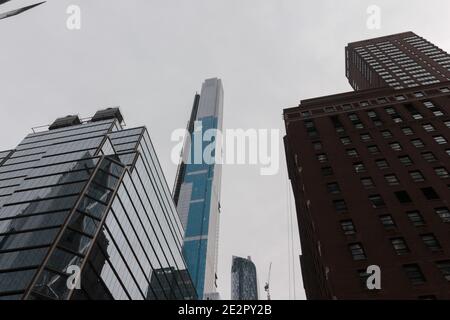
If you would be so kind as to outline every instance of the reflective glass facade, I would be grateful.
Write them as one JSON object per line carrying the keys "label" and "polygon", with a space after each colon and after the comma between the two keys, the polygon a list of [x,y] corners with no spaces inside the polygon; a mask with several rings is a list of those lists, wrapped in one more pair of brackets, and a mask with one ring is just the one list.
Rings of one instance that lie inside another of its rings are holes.
{"label": "reflective glass facade", "polygon": [[[196,293],[191,281],[182,255],[183,229],[180,222],[167,185],[146,128],[123,129],[115,116],[108,119],[96,120],[28,135],[14,150],[0,153],[0,299],[117,299],[121,300],[168,299],[196,299]],[[81,289],[74,289],[66,284],[75,267],[80,269]]]}
{"label": "reflective glass facade", "polygon": [[[223,105],[223,91],[221,79],[207,79],[203,84],[200,96],[196,95],[190,121],[188,126],[188,130],[191,139],[186,139],[183,151],[182,158],[174,189],[174,197],[185,234],[183,253],[187,263],[189,271],[199,296],[205,298],[213,296],[216,291],[219,223],[220,205],[221,164],[212,162],[204,158],[203,154],[212,154],[217,151],[216,141],[208,138],[208,133],[215,129],[222,130]],[[212,148],[214,152],[208,153]]]}

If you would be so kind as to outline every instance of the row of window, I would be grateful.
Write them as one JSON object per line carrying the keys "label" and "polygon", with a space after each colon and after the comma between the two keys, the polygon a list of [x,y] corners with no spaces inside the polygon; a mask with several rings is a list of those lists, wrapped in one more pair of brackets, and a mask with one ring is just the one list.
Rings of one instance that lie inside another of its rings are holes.
{"label": "row of window", "polygon": [[[398,102],[405,101],[409,98],[404,95],[398,95],[388,98],[384,97],[378,98],[375,100],[368,101],[370,100],[361,101],[353,103],[347,103],[342,105],[336,106],[326,106],[321,109],[309,110],[302,111],[301,114],[304,117],[310,117],[314,113],[320,112],[329,113],[333,113],[341,110],[344,111],[349,111],[355,109],[368,107],[372,105],[381,105],[386,104],[390,102]],[[411,98],[423,98],[426,96],[424,92],[418,91],[411,94]],[[450,93],[450,88],[446,87],[443,87],[438,90],[442,93]],[[388,79],[385,81],[393,85],[392,81],[395,81],[395,79]],[[424,72],[419,74],[414,74],[413,77],[424,75]],[[404,80],[407,82],[412,80]]]}
{"label": "row of window", "polygon": [[[406,216],[413,227],[424,227],[426,224],[425,218],[423,216],[420,211],[415,210],[406,212]],[[379,216],[380,222],[384,229],[389,230],[397,229],[397,225],[392,215],[388,214],[384,214]],[[340,221],[343,234],[348,236],[356,234],[357,230],[352,220],[350,219]],[[443,222],[450,223],[450,213],[449,209],[445,207],[435,208],[435,213]]]}

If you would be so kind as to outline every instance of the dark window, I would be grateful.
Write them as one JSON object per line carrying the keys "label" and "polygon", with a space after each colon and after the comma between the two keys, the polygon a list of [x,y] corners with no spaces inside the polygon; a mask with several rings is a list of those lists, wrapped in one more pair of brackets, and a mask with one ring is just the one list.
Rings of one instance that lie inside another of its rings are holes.
{"label": "dark window", "polygon": [[375,145],[371,145],[373,146],[368,146],[368,150],[370,154],[375,155],[380,153],[380,152],[379,148]]}
{"label": "dark window", "polygon": [[322,150],[323,146],[321,142],[314,142],[313,144],[314,150],[318,151],[321,150]]}
{"label": "dark window", "polygon": [[436,200],[441,198],[439,196],[436,192],[432,187],[427,187],[429,188],[422,188],[421,190],[425,197],[429,200]]}
{"label": "dark window", "polygon": [[361,286],[364,289],[368,289],[367,285],[367,281],[370,276],[370,274],[365,270],[358,270],[358,275],[360,280]]}
{"label": "dark window", "polygon": [[354,166],[354,169],[356,173],[361,173],[366,171],[365,165],[361,162],[357,163],[356,163],[352,166]]}
{"label": "dark window", "polygon": [[362,184],[365,189],[370,189],[374,187],[375,186],[372,178],[362,178],[361,181]]}
{"label": "dark window", "polygon": [[434,168],[435,173],[442,179],[444,179],[449,178],[449,174],[446,168],[442,167],[438,167],[440,168]]}
{"label": "dark window", "polygon": [[419,285],[425,283],[426,280],[420,268],[417,264],[410,264],[408,265],[404,265],[403,268],[406,275],[410,281],[413,285]]}
{"label": "dark window", "polygon": [[408,203],[412,202],[412,201],[409,195],[406,191],[399,191],[394,193],[395,194],[397,198],[400,203]]}
{"label": "dark window", "polygon": [[335,200],[334,202],[333,200],[334,207],[336,211],[336,212],[341,213],[347,212],[348,210],[345,200]]}
{"label": "dark window", "polygon": [[333,175],[333,169],[330,167],[324,167],[320,170],[322,171],[322,175],[325,176],[329,176]]}
{"label": "dark window", "polygon": [[367,258],[364,250],[362,244],[358,243],[353,243],[355,244],[350,244],[349,247],[353,260],[357,261],[362,260],[366,260]]}
{"label": "dark window", "polygon": [[447,261],[441,261],[436,263],[436,264],[438,268],[441,272],[444,277],[447,281],[450,281],[450,260],[445,260]]}
{"label": "dark window", "polygon": [[357,150],[355,149],[348,149],[347,151],[347,155],[351,157],[357,157],[359,156]]}
{"label": "dark window", "polygon": [[399,160],[403,165],[407,166],[411,166],[413,163],[410,157],[408,156],[401,156],[400,155]]}
{"label": "dark window", "polygon": [[388,162],[384,159],[381,159],[376,161],[376,165],[377,165],[379,169],[385,169],[389,168],[389,166]]}
{"label": "dark window", "polygon": [[413,145],[414,146],[417,148],[421,148],[425,147],[425,146],[422,140],[420,139],[413,139],[415,140],[411,140],[411,142]]}
{"label": "dark window", "polygon": [[431,152],[424,152],[423,154],[422,152],[422,157],[428,162],[435,162],[437,160],[433,153]]}
{"label": "dark window", "polygon": [[422,127],[423,127],[425,131],[430,132],[436,131],[435,130],[435,129],[433,125],[428,123],[429,124],[423,124]]}
{"label": "dark window", "polygon": [[423,217],[419,211],[410,211],[412,212],[407,212],[407,215],[411,223],[416,227],[424,226],[425,225],[425,221]]}
{"label": "dark window", "polygon": [[391,174],[389,175],[385,175],[385,179],[388,185],[392,186],[397,185],[399,185],[400,184],[398,179],[396,175],[395,174]]}
{"label": "dark window", "polygon": [[402,145],[401,147],[400,143],[396,142],[391,143],[389,144],[392,150],[397,151],[401,151],[402,149]]}
{"label": "dark window", "polygon": [[421,172],[422,171],[416,170],[418,171],[410,171],[409,173],[414,182],[421,182],[425,181],[425,179]]}
{"label": "dark window", "polygon": [[435,213],[440,217],[443,222],[448,223],[450,222],[450,212],[448,208],[446,207],[440,207],[442,208],[437,208],[435,209]]}
{"label": "dark window", "polygon": [[348,145],[352,143],[351,139],[348,137],[343,137],[340,139],[342,144],[344,145]]}
{"label": "dark window", "polygon": [[404,255],[409,253],[410,251],[404,239],[402,238],[392,238],[394,239],[390,239],[392,245],[397,255]]}
{"label": "dark window", "polygon": [[372,140],[372,138],[370,134],[366,133],[365,134],[361,134],[360,137],[362,142],[366,142]]}
{"label": "dark window", "polygon": [[384,201],[380,195],[371,195],[373,196],[369,196],[369,200],[371,203],[373,207],[373,208],[377,208],[385,206],[385,205]]}
{"label": "dark window", "polygon": [[325,154],[319,154],[318,156],[317,154],[317,159],[320,163],[324,163],[328,161],[327,155]]}
{"label": "dark window", "polygon": [[332,194],[339,194],[341,191],[339,186],[338,183],[329,183],[327,186],[328,192]]}
{"label": "dark window", "polygon": [[381,133],[383,137],[383,138],[387,139],[392,138],[392,134],[391,131],[387,130],[383,130],[385,131],[381,131]]}
{"label": "dark window", "polygon": [[413,135],[414,133],[414,131],[409,127],[406,127],[402,128],[402,131],[404,134],[410,136],[408,135]]}
{"label": "dark window", "polygon": [[429,249],[432,251],[439,251],[441,250],[441,246],[439,242],[435,236],[433,235],[435,234],[424,234],[426,235],[421,235],[422,240],[427,247]]}
{"label": "dark window", "polygon": [[441,145],[443,144],[447,144],[447,140],[442,136],[436,136],[434,137],[433,137],[436,142],[437,143]]}
{"label": "dark window", "polygon": [[380,221],[385,229],[392,229],[396,228],[396,226],[395,221],[394,221],[392,216],[390,215],[383,215],[381,216],[380,217]]}
{"label": "dark window", "polygon": [[353,220],[344,220],[346,221],[341,221],[341,227],[345,235],[352,235],[356,233],[356,229],[352,221]]}

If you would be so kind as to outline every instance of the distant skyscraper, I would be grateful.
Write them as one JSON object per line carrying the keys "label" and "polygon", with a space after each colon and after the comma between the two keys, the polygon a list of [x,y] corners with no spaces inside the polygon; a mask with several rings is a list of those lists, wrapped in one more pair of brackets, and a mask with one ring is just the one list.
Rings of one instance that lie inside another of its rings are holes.
{"label": "distant skyscraper", "polygon": [[[29,134],[13,151],[0,152],[0,300],[25,299],[131,299],[135,300],[152,299],[195,299],[196,295],[182,256],[183,230],[149,135],[145,127],[124,129],[121,124],[123,120],[118,107],[97,112],[90,120],[82,121],[76,115],[57,119],[47,130]],[[67,286],[68,276],[78,269],[81,275],[81,290]]]}
{"label": "distant skyscraper", "polygon": [[[347,76],[356,91],[304,100],[296,107],[283,110],[286,127],[285,145],[289,174],[295,198],[302,250],[301,263],[304,285],[308,299],[450,299],[450,241],[449,234],[450,212],[450,86],[449,55],[412,32],[352,43],[347,48]],[[381,290],[369,290],[367,283],[369,266],[380,267]]]}
{"label": "distant skyscraper", "polygon": [[251,261],[251,257],[248,257],[247,259],[239,257],[233,256],[232,264],[231,277],[231,300],[257,300],[259,299],[257,279],[257,273],[255,264]]}
{"label": "distant skyscraper", "polygon": [[181,161],[175,183],[173,195],[185,233],[183,252],[190,273],[200,298],[216,292],[219,225],[221,177],[221,164],[215,163],[209,163],[203,158],[203,154],[212,143],[208,141],[202,141],[203,134],[214,129],[222,130],[223,106],[223,89],[221,79],[207,79],[203,84],[201,94],[195,96],[193,107],[188,125],[188,129],[191,139],[186,138]]}

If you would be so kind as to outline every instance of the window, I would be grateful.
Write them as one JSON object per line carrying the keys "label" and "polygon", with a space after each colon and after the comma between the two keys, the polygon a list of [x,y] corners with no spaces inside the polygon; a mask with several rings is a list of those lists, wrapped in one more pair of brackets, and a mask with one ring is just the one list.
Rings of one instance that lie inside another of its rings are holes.
{"label": "window", "polygon": [[366,272],[368,271],[366,270],[361,269],[363,270],[358,270],[358,275],[360,280],[361,286],[362,288],[366,290],[368,289],[367,282],[368,278],[372,275]]}
{"label": "window", "polygon": [[427,162],[433,162],[437,161],[437,159],[433,153],[431,152],[424,152],[423,151],[422,156]]}
{"label": "window", "polygon": [[373,146],[368,146],[368,150],[370,154],[375,155],[380,153],[380,152],[379,148],[375,145],[371,145]]}
{"label": "window", "polygon": [[418,98],[424,97],[424,94],[421,92],[415,92],[414,95],[417,99]]}
{"label": "window", "polygon": [[449,129],[450,127],[450,120],[448,120],[443,123],[446,125]]}
{"label": "window", "polygon": [[441,145],[443,144],[447,144],[447,140],[442,136],[435,136],[433,137],[436,142],[437,143]]}
{"label": "window", "polygon": [[348,209],[345,200],[335,200],[334,202],[333,200],[334,207],[337,213],[343,213],[348,211]]}
{"label": "window", "polygon": [[414,182],[421,182],[425,181],[425,179],[422,173],[420,173],[422,172],[418,170],[416,171],[410,171],[409,173]]}
{"label": "window", "polygon": [[397,95],[396,97],[395,95],[395,99],[398,101],[402,101],[406,100],[405,96],[401,95]]}
{"label": "window", "polygon": [[434,234],[424,234],[426,235],[421,235],[422,240],[427,248],[434,252],[439,251],[442,249],[440,244],[436,237],[435,238]]}
{"label": "window", "polygon": [[425,283],[426,280],[420,268],[417,264],[408,264],[410,265],[405,265],[404,264],[403,269],[406,275],[410,281],[413,285],[419,285]]}
{"label": "window", "polygon": [[409,253],[410,251],[404,239],[402,238],[392,238],[394,239],[390,239],[392,245],[397,255],[404,255]]}
{"label": "window", "polygon": [[425,146],[421,139],[413,139],[415,140],[411,140],[411,142],[413,145],[414,146],[417,148],[423,148]]}
{"label": "window", "polygon": [[361,134],[360,137],[362,142],[367,142],[373,139],[372,138],[370,135],[371,134],[366,133],[365,134]]}
{"label": "window", "polygon": [[381,159],[376,161],[376,165],[377,165],[379,169],[385,169],[389,168],[389,166],[388,162],[384,159]]}
{"label": "window", "polygon": [[350,120],[353,124],[356,129],[363,129],[364,127],[364,126],[360,120],[357,114],[353,113],[351,114],[348,115],[348,116]]}
{"label": "window", "polygon": [[359,243],[349,244],[349,248],[354,261],[366,260],[367,258],[364,250],[362,244]]}
{"label": "window", "polygon": [[450,157],[450,149],[447,149],[446,151],[447,155],[449,155]]}
{"label": "window", "polygon": [[382,132],[381,130],[382,137],[386,139],[392,138],[393,136],[391,132],[392,131],[387,130],[383,130]]}
{"label": "window", "polygon": [[450,89],[446,87],[442,88],[439,90],[443,93],[450,93]]}
{"label": "window", "polygon": [[435,209],[435,213],[439,216],[444,223],[450,223],[450,212],[448,208],[446,207],[440,207],[442,208],[437,208]]}
{"label": "window", "polygon": [[425,197],[429,200],[436,200],[441,198],[439,196],[432,187],[427,187],[429,188],[422,188],[421,190]]}
{"label": "window", "polygon": [[408,135],[406,136],[412,135],[414,134],[413,130],[409,127],[404,127],[403,129],[402,127],[402,132],[406,135]]}
{"label": "window", "polygon": [[321,163],[325,163],[329,160],[328,159],[326,154],[321,154],[317,155],[317,160]]}
{"label": "window", "polygon": [[389,175],[385,175],[385,179],[388,185],[392,186],[397,185],[399,185],[399,181],[396,175],[395,174],[391,174]]}
{"label": "window", "polygon": [[352,143],[351,139],[348,137],[343,137],[340,139],[343,145],[348,145]]}
{"label": "window", "polygon": [[402,149],[401,145],[399,144],[401,143],[395,142],[389,144],[392,150],[397,151],[401,151]]}
{"label": "window", "polygon": [[356,149],[348,149],[347,151],[347,155],[351,157],[358,157],[359,155]]}
{"label": "window", "polygon": [[409,211],[411,212],[407,212],[407,214],[408,218],[414,227],[420,227],[425,225],[425,221],[423,217],[419,211]]}
{"label": "window", "polygon": [[400,203],[408,203],[412,202],[412,201],[409,195],[406,191],[399,191],[394,193]]}
{"label": "window", "polygon": [[385,206],[385,205],[384,201],[380,195],[371,195],[373,196],[369,196],[369,200],[371,203],[373,208],[379,208]]}
{"label": "window", "polygon": [[403,165],[407,166],[411,166],[413,163],[410,157],[408,156],[401,156],[397,158],[399,159],[399,160]]}
{"label": "window", "polygon": [[356,173],[361,173],[366,171],[365,165],[361,162],[357,163],[356,163],[352,166],[354,166],[354,169]]}
{"label": "window", "polygon": [[333,182],[335,183],[330,183],[327,185],[327,189],[329,193],[334,194],[339,194],[341,191],[339,186],[338,183]]}
{"label": "window", "polygon": [[334,174],[333,169],[330,167],[324,167],[320,170],[322,171],[322,175],[325,176],[330,176]]}
{"label": "window", "polygon": [[444,179],[449,178],[449,174],[446,168],[442,167],[438,167],[440,168],[434,168],[434,170],[438,177],[441,177],[439,178]]}
{"label": "window", "polygon": [[450,281],[450,260],[446,260],[448,261],[441,261],[436,263],[437,267],[441,272],[444,277],[447,281]]}
{"label": "window", "polygon": [[431,124],[423,124],[422,126],[426,132],[431,132],[435,131],[435,129],[433,125]]}
{"label": "window", "polygon": [[322,150],[323,147],[321,142],[314,142],[313,144],[314,150],[319,151],[317,150]]}
{"label": "window", "polygon": [[396,227],[395,221],[394,221],[392,216],[390,215],[384,215],[380,216],[380,221],[385,229],[395,229]]}
{"label": "window", "polygon": [[341,223],[341,227],[345,235],[352,235],[356,233],[356,229],[352,221],[353,220],[345,220],[340,222]]}
{"label": "window", "polygon": [[361,181],[361,183],[365,189],[370,189],[375,187],[375,185],[372,178],[362,178]]}

